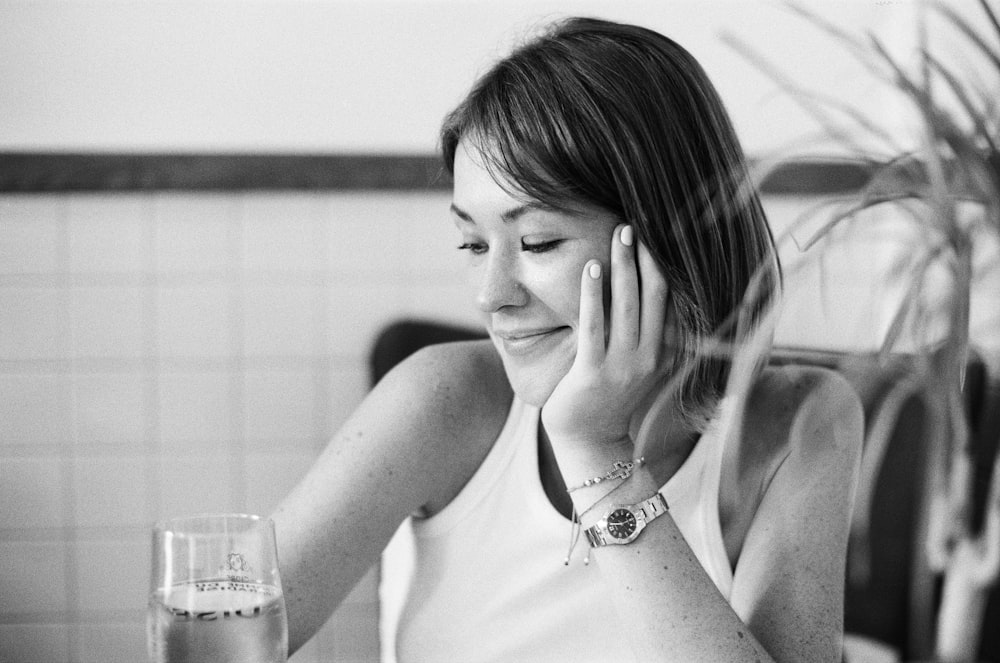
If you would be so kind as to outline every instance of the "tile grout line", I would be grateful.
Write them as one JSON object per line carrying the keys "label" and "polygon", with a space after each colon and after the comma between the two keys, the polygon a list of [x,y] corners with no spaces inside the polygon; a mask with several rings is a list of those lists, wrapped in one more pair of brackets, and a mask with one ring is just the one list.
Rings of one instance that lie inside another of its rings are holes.
{"label": "tile grout line", "polygon": [[[161,475],[162,462],[161,377],[163,370],[163,360],[159,334],[160,326],[159,308],[161,292],[161,283],[158,266],[159,252],[159,236],[162,226],[163,212],[159,197],[154,195],[149,198],[147,213],[144,262],[146,270],[151,276],[142,299],[142,338],[146,351],[143,359],[142,440],[145,457],[144,469],[145,475],[144,493],[147,540],[146,562],[151,585],[152,578],[152,540],[150,532],[154,522],[162,517],[163,505]],[[143,605],[139,608],[144,614],[149,606]],[[147,591],[153,588],[147,585]]]}
{"label": "tile grout line", "polygon": [[246,196],[238,196],[233,199],[227,210],[229,221],[229,247],[228,263],[230,308],[229,312],[230,342],[229,386],[228,393],[232,431],[235,444],[229,446],[229,506],[244,511],[248,511],[247,462],[247,434],[246,411],[247,393],[245,347],[246,301],[246,289],[243,276],[245,269],[246,209]]}
{"label": "tile grout line", "polygon": [[143,301],[143,332],[146,351],[143,361],[145,365],[144,378],[143,411],[144,418],[143,439],[146,458],[145,475],[146,518],[150,526],[163,515],[162,485],[160,480],[163,451],[162,444],[161,397],[160,381],[165,368],[159,336],[160,323],[159,314],[161,283],[157,262],[159,255],[159,233],[162,228],[163,214],[160,197],[152,197],[147,227],[146,248],[146,268],[152,277]]}
{"label": "tile grout line", "polygon": [[79,657],[80,641],[79,624],[81,613],[81,604],[78,590],[79,582],[78,566],[79,562],[79,544],[76,534],[76,474],[81,422],[79,391],[81,387],[78,358],[78,344],[72,305],[75,279],[71,256],[72,252],[71,205],[73,197],[58,200],[59,231],[57,249],[58,275],[67,335],[69,342],[69,374],[71,422],[70,448],[60,461],[64,504],[64,541],[66,610],[68,622],[66,632],[67,651],[72,661]]}
{"label": "tile grout line", "polygon": [[[317,439],[312,446],[316,456],[322,451],[333,432],[331,405],[333,388],[332,381],[332,363],[325,358],[332,349],[331,340],[331,305],[328,286],[318,287],[313,296],[315,335],[315,367],[313,372],[314,384],[314,401],[313,424]],[[332,265],[333,206],[330,197],[323,197],[323,205],[318,205],[316,210],[319,235],[317,244],[320,252],[320,263],[325,275],[329,275]]]}

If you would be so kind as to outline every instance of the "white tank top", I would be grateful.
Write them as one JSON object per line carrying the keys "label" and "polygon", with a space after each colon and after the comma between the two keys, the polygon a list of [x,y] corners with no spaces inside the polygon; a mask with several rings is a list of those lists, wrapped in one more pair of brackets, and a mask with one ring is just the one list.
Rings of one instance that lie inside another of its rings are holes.
{"label": "white tank top", "polygon": [[[500,436],[476,473],[448,506],[430,519],[412,519],[414,570],[396,628],[395,649],[397,663],[514,662],[579,663],[608,660],[609,650],[593,637],[602,633],[619,633],[619,620],[600,580],[596,566],[583,564],[585,542],[582,538],[570,566],[563,565],[570,538],[570,521],[556,510],[545,493],[540,478],[537,435],[539,411],[515,398]],[[694,553],[723,596],[729,599],[733,576],[723,542],[718,509],[719,475],[731,414],[725,398],[718,416],[662,491],[674,519]],[[628,652],[614,652],[614,660],[627,660]]]}

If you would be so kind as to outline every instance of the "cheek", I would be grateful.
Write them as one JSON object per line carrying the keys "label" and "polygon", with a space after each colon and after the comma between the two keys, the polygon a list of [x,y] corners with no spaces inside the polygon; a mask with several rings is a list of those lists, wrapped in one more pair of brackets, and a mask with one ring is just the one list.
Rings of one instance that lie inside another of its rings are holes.
{"label": "cheek", "polygon": [[577,328],[579,324],[581,285],[586,264],[592,259],[600,259],[604,267],[603,285],[605,318],[608,314],[611,291],[608,265],[610,265],[610,248],[606,244],[592,248],[592,253],[580,253],[556,268],[540,270],[534,275],[532,288],[536,297],[559,316],[563,322]]}
{"label": "cheek", "polygon": [[579,320],[580,291],[581,275],[585,261],[580,263],[578,270],[575,264],[559,269],[546,270],[535,279],[533,290],[536,297],[541,302],[558,317],[558,321],[576,328]]}

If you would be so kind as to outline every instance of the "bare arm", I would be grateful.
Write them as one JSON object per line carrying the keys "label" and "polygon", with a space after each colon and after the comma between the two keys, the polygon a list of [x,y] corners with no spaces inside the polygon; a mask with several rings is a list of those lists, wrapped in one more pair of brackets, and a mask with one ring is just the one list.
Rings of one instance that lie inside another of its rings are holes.
{"label": "bare arm", "polygon": [[863,411],[855,391],[840,375],[823,372],[820,377],[806,376],[808,390],[796,411],[789,430],[789,452],[767,488],[745,540],[734,583],[732,603],[777,661],[840,661],[842,656],[844,580],[847,546],[854,495],[858,478],[863,436]]}
{"label": "bare arm", "polygon": [[[656,519],[633,544],[595,549],[593,554],[624,623],[639,630],[634,646],[640,660],[659,660],[665,651],[683,661],[733,661],[828,662],[841,661],[844,569],[850,515],[861,450],[862,412],[856,395],[844,380],[833,373],[806,375],[801,401],[792,407],[792,418],[787,427],[787,451],[768,484],[744,542],[736,569],[730,606],[719,593],[691,551],[669,515]],[[610,503],[633,503],[656,493],[661,482],[643,470],[596,508],[585,526],[598,517]],[[775,394],[773,399],[788,398],[790,394]]]}
{"label": "bare arm", "polygon": [[380,382],[330,442],[308,473],[274,512],[284,593],[289,617],[289,652],[294,652],[316,632],[377,558],[403,519],[419,509],[448,502],[475,470],[502,426],[509,395],[490,349],[476,342],[430,347],[407,359]]}
{"label": "bare arm", "polygon": [[[841,653],[843,574],[849,519],[861,448],[862,413],[858,399],[846,381],[830,371],[801,371],[795,381],[754,403],[755,422],[779,420],[780,425],[749,432],[742,443],[765,448],[750,468],[768,468],[764,479],[739,496],[757,505],[742,542],[730,605],[714,586],[667,511],[629,545],[601,547],[593,552],[606,588],[629,632],[621,637],[632,644],[640,660],[660,660],[666,654],[683,661],[838,661]],[[643,411],[636,404],[649,403],[650,386],[666,367],[662,339],[669,328],[666,283],[643,245],[635,251],[619,229],[612,244],[610,316],[605,316],[601,272],[585,269],[581,282],[580,335],[576,360],[541,411],[561,473],[568,486],[604,472],[617,460],[635,457],[635,449],[682,449],[686,433],[668,404]],[[669,471],[652,460],[607,497],[598,487],[572,493],[584,527],[594,524],[613,504],[632,504],[655,495]],[[647,425],[635,425],[635,420],[662,422],[655,432]]]}

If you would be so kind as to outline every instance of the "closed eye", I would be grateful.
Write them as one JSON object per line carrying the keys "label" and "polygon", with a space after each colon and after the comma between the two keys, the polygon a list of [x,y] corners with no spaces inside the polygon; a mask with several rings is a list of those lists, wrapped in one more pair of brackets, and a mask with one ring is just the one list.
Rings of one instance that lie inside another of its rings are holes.
{"label": "closed eye", "polygon": [[[521,247],[522,251],[539,254],[551,251],[558,247],[565,240],[559,239],[542,242],[532,243],[521,241]],[[489,249],[485,243],[473,242],[465,242],[456,247],[460,250],[468,251],[474,255],[482,255]]]}
{"label": "closed eye", "polygon": [[534,253],[544,253],[552,250],[558,247],[564,241],[560,239],[534,243],[521,242],[521,247],[523,251]]}
{"label": "closed eye", "polygon": [[468,251],[474,255],[480,255],[485,253],[487,249],[486,245],[482,243],[467,242],[462,244],[458,246],[459,251],[460,250]]}

